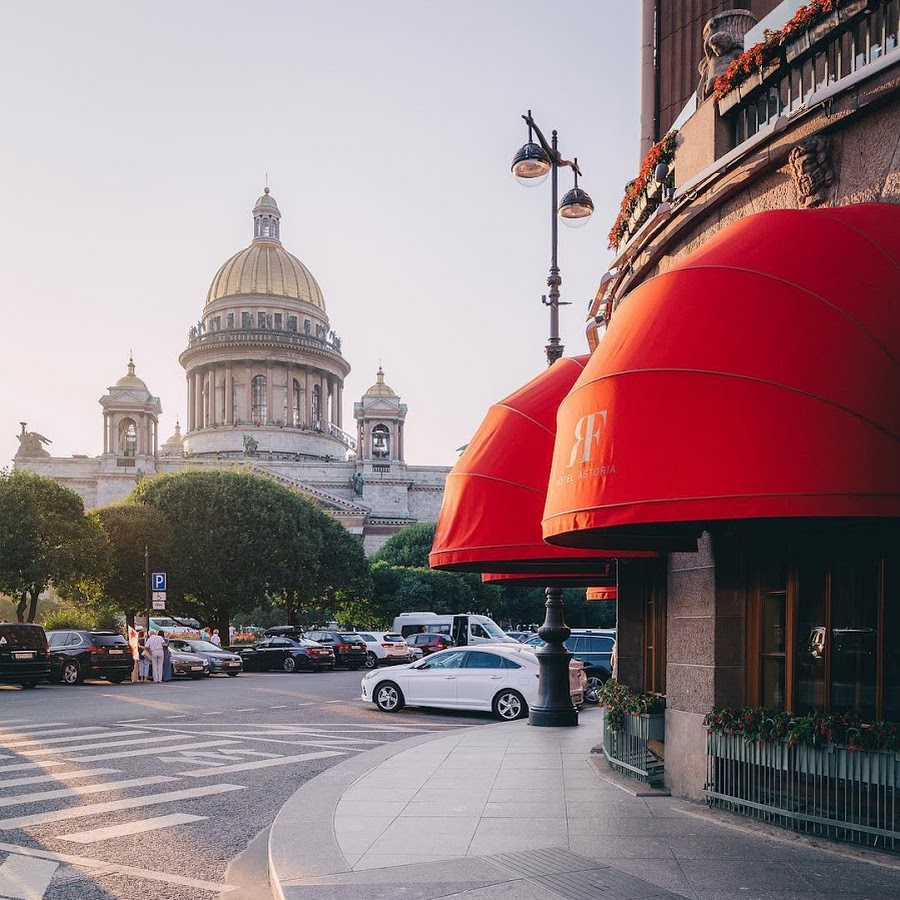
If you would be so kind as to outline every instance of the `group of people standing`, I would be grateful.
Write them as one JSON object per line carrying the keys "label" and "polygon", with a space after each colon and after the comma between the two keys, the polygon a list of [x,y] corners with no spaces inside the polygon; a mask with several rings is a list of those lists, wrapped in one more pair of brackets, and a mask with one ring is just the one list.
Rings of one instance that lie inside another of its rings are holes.
{"label": "group of people standing", "polygon": [[132,682],[148,683],[152,679],[156,683],[172,680],[173,676],[172,662],[167,640],[161,631],[150,631],[149,635],[145,635],[144,629],[129,627],[129,642],[134,662],[131,678]]}

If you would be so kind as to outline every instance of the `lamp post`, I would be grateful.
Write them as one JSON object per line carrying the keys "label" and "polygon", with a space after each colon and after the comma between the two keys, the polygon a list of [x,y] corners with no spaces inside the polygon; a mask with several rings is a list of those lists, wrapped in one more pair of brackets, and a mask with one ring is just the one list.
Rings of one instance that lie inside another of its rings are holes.
{"label": "lamp post", "polygon": [[[528,127],[528,142],[514,155],[511,170],[519,183],[529,187],[539,184],[551,175],[551,261],[547,284],[550,292],[542,297],[542,303],[550,308],[550,334],[545,348],[548,366],[562,357],[564,350],[559,333],[559,306],[568,304],[560,300],[561,277],[558,262],[558,217],[573,228],[586,224],[594,209],[592,199],[577,183],[581,174],[576,158],[570,161],[563,158],[558,150],[558,133],[553,129],[549,144],[529,111],[523,117]],[[535,726],[574,726],[578,724],[577,712],[572,703],[569,685],[569,666],[571,655],[564,644],[571,632],[565,622],[562,586],[546,587],[545,619],[538,633],[545,643],[537,652],[540,669],[538,695],[529,712],[529,723]],[[560,201],[558,195],[558,171],[564,167],[572,168],[574,176],[574,185]]]}

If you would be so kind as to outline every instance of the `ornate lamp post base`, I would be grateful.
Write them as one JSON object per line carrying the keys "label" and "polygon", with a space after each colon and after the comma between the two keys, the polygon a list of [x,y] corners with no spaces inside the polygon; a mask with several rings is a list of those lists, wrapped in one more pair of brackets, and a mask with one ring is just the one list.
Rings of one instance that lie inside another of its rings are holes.
{"label": "ornate lamp post base", "polygon": [[536,653],[540,667],[538,696],[529,713],[529,725],[543,727],[569,727],[578,725],[578,713],[572,702],[569,679],[569,663],[572,655],[564,645],[571,632],[564,622],[563,611],[562,588],[546,588],[546,619],[538,633],[546,643]]}

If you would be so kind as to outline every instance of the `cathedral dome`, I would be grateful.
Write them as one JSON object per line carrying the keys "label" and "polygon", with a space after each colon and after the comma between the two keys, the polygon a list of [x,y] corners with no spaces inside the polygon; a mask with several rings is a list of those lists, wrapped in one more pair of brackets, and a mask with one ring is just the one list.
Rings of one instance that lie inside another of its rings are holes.
{"label": "cathedral dome", "polygon": [[364,396],[375,396],[398,397],[391,387],[385,384],[383,369],[379,367],[376,378],[376,383],[365,392]]}
{"label": "cathedral dome", "polygon": [[321,289],[313,276],[301,261],[282,247],[280,239],[280,210],[267,188],[257,200],[253,210],[254,226],[254,237],[250,246],[236,253],[222,265],[213,279],[207,295],[207,304],[221,298],[244,295],[265,295],[305,301],[324,311],[325,305]]}
{"label": "cathedral dome", "polygon": [[121,377],[116,383],[115,387],[125,388],[140,389],[146,391],[148,390],[144,381],[135,375],[135,366],[131,357],[128,364],[128,370],[127,374]]}

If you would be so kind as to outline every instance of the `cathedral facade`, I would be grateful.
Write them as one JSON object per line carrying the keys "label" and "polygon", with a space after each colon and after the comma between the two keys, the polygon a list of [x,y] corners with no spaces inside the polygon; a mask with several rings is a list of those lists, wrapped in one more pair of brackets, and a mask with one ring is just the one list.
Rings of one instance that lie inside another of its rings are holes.
{"label": "cathedral facade", "polygon": [[351,367],[342,355],[341,340],[331,326],[320,286],[304,264],[281,245],[281,212],[267,187],[253,208],[253,241],[225,262],[213,278],[200,320],[188,331],[188,345],[179,357],[187,382],[187,412],[184,434],[179,423],[170,439],[160,443],[157,427],[163,406],[138,376],[132,358],[125,373],[100,400],[103,420],[103,453],[99,456],[52,457],[42,444],[47,440],[23,427],[14,466],[50,477],[81,494],[88,509],[116,502],[129,495],[137,477],[207,468],[246,467],[312,499],[362,539],[366,553],[371,553],[408,523],[436,521],[442,499],[446,467],[407,465],[403,449],[407,407],[378,370],[375,382],[353,406],[354,431],[345,430],[343,389]]}

